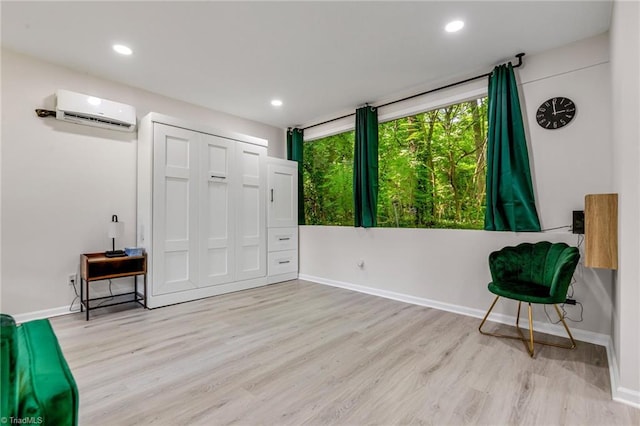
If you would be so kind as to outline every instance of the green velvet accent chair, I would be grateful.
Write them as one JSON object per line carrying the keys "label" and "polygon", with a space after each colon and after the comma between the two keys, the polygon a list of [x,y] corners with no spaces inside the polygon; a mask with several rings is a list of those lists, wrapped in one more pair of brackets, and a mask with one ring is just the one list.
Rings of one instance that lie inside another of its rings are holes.
{"label": "green velvet accent chair", "polygon": [[0,391],[1,395],[0,418],[11,419],[11,423],[25,423],[61,426],[76,426],[78,422],[78,393],[77,386],[62,352],[52,328],[48,320],[36,320],[17,325],[11,316],[0,313],[0,334],[1,376]]}
{"label": "green velvet accent chair", "polygon": [[[479,327],[480,333],[493,336],[522,340],[532,358],[534,354],[534,343],[571,349],[575,348],[575,341],[557,305],[566,301],[567,292],[580,257],[578,248],[562,243],[539,242],[537,243],[523,243],[516,246],[510,246],[489,254],[489,264],[492,278],[492,282],[488,284],[488,290],[496,296]],[[568,335],[570,344],[559,344],[542,341],[534,341],[533,334],[533,328],[532,303],[537,304],[553,305]],[[506,298],[518,301],[518,306],[516,318],[516,329],[519,336],[513,336],[487,332],[482,329],[489,315],[500,297]],[[528,304],[529,329],[529,338],[525,337],[519,326],[520,313],[522,301]]]}

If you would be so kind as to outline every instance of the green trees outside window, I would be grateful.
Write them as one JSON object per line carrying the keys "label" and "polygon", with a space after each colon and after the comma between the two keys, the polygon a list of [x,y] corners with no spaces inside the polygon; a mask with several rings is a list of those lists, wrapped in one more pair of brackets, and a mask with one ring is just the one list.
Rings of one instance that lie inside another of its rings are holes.
{"label": "green trees outside window", "polygon": [[354,146],[355,131],[347,132],[304,143],[303,179],[304,183],[304,206],[306,225],[329,225],[354,226],[353,176]]}
{"label": "green trees outside window", "polygon": [[[383,227],[482,229],[484,224],[487,126],[487,98],[482,98],[465,102],[379,124],[379,185],[377,227]],[[352,183],[353,165],[354,131],[352,131],[304,143],[304,182],[306,223],[312,225],[334,225],[353,226],[353,187]]]}
{"label": "green trees outside window", "polygon": [[487,99],[483,98],[461,103],[380,124],[379,135],[379,164],[378,227],[443,228],[482,229],[484,224],[485,188],[486,171]]}

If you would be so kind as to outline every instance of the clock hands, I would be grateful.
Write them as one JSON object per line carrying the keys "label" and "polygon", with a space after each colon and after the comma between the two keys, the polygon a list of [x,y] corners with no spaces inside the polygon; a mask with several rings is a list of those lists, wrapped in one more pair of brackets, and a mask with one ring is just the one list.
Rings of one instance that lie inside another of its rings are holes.
{"label": "clock hands", "polygon": [[557,114],[556,109],[556,101],[555,97],[552,101],[553,113],[553,115],[556,115]]}

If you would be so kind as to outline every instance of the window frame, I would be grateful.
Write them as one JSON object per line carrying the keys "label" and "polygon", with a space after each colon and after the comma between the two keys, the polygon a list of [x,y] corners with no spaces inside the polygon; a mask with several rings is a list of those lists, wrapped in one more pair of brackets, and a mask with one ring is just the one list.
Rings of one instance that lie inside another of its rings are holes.
{"label": "window frame", "polygon": [[[466,84],[446,89],[412,99],[395,103],[379,108],[378,113],[378,119],[379,125],[387,122],[412,116],[434,110],[448,107],[448,106],[486,97],[488,96],[488,88],[485,80],[478,80]],[[303,143],[312,143],[316,140],[355,130],[355,121],[353,115],[305,130]],[[387,229],[432,229],[430,228],[385,227],[380,227]],[[313,225],[317,226],[339,226],[337,225]],[[436,229],[449,229],[447,228],[432,228]],[[466,228],[454,228],[457,230]]]}

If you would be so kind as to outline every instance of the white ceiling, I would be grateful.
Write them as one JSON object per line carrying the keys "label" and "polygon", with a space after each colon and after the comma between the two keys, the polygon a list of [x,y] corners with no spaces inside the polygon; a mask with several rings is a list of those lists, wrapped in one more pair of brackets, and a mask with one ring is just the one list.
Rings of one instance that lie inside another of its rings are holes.
{"label": "white ceiling", "polygon": [[[529,55],[607,31],[609,26],[612,1],[553,1],[311,2],[1,2],[2,46],[86,73],[102,77],[199,105],[280,127],[310,124],[351,111],[367,102],[374,104],[489,70],[496,64],[510,59],[520,51]],[[467,22],[462,32],[451,34],[443,32],[444,24],[455,18]],[[131,57],[122,57],[112,52],[111,45],[118,42],[129,46],[135,51]],[[285,104],[279,109],[269,105],[272,98],[281,98]]]}

